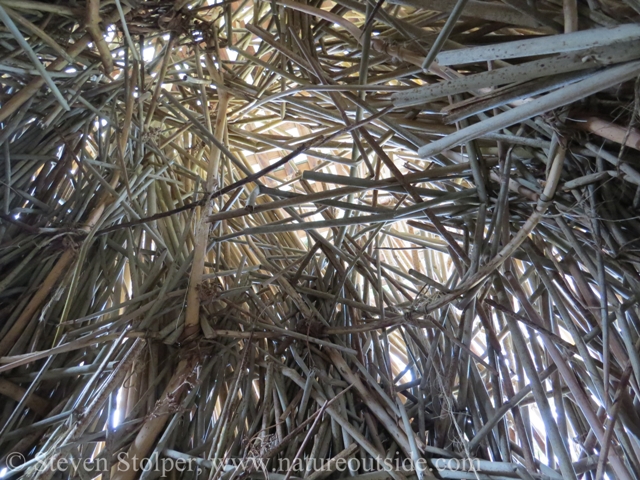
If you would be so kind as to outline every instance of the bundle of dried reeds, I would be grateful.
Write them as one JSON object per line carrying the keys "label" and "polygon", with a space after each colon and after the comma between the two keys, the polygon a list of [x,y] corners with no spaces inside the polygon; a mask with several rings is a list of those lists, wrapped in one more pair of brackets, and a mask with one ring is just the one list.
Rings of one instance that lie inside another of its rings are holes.
{"label": "bundle of dried reeds", "polygon": [[637,252],[640,233],[640,132],[635,129],[639,104],[640,34],[638,0],[538,1],[420,0],[236,0],[0,0],[0,478],[155,478],[313,480],[349,476],[360,480],[631,478],[640,477],[640,257]]}

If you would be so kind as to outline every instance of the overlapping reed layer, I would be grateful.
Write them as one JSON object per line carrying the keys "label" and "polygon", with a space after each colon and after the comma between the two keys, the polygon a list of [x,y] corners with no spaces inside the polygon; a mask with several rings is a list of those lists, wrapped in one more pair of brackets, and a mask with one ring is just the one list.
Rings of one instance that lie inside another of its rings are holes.
{"label": "overlapping reed layer", "polygon": [[[113,478],[159,478],[159,469],[134,470],[132,459],[151,458],[196,461],[202,470],[170,473],[185,478],[322,478],[346,475],[369,480],[389,478],[637,478],[640,474],[639,261],[640,135],[636,129],[640,64],[638,2],[553,0],[543,2],[458,0],[329,1],[75,0],[0,0],[0,395],[0,477],[89,478]],[[418,470],[368,473],[354,462],[341,474],[338,459],[412,458]],[[280,460],[333,460],[325,470],[280,468]],[[267,463],[267,473],[251,466],[218,468],[218,459],[257,458]]]}

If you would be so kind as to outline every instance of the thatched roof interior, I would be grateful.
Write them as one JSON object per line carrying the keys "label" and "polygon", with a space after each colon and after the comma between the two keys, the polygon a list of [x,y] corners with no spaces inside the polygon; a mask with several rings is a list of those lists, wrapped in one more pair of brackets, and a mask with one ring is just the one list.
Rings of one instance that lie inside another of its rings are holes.
{"label": "thatched roof interior", "polygon": [[[491,1],[231,0],[0,0],[0,478],[159,478],[158,469],[122,468],[129,458],[172,460],[174,478],[357,478],[362,480],[462,478],[637,478],[640,474],[639,256],[640,134],[637,130],[640,6],[635,0]],[[427,462],[415,471],[336,467],[336,460],[385,457]],[[282,470],[281,460],[333,460],[326,469]],[[264,460],[268,473],[250,466],[217,468],[216,461],[249,458]],[[197,462],[202,472],[178,470],[175,461]],[[73,469],[60,466],[71,460],[89,462]],[[457,466],[448,460],[466,460],[472,468]]]}

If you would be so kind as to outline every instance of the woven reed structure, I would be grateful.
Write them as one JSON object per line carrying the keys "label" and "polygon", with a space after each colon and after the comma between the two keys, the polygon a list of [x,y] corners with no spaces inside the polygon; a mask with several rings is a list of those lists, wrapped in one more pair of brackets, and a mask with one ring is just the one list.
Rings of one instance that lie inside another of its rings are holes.
{"label": "woven reed structure", "polygon": [[0,478],[73,479],[315,480],[550,479],[631,479],[640,477],[640,131],[636,129],[640,95],[640,3],[636,0],[0,0]]}

